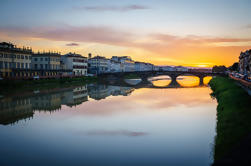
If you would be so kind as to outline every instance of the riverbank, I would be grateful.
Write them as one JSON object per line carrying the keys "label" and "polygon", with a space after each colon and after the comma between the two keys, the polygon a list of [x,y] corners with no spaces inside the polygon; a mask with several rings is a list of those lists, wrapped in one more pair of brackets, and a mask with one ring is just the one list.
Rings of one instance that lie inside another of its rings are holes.
{"label": "riverbank", "polygon": [[215,77],[210,81],[209,85],[213,91],[212,96],[216,98],[218,103],[217,110],[217,125],[216,132],[217,130],[217,135],[215,139],[214,158],[215,161],[213,165],[215,166],[222,165],[245,165],[251,162],[250,154],[251,140],[251,111],[250,107],[251,97],[233,80],[229,78],[223,77]]}
{"label": "riverbank", "polygon": [[1,80],[0,83],[0,94],[5,95],[16,92],[17,90],[20,94],[21,91],[25,91],[42,90],[51,89],[61,87],[65,87],[74,85],[78,85],[96,82],[97,81],[97,77],[87,77],[83,76],[85,77],[70,78],[50,79],[30,80]]}
{"label": "riverbank", "polygon": [[250,89],[251,89],[251,82],[249,82],[245,80],[235,77],[231,74],[229,74],[229,76],[232,80],[233,79],[237,81],[242,85]]}

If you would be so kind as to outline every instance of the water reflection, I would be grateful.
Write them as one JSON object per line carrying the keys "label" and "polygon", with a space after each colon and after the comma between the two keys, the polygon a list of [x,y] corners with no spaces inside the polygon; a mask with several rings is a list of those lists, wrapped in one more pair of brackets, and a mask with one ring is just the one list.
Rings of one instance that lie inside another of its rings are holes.
{"label": "water reflection", "polygon": [[145,87],[138,88],[137,85],[129,87],[104,84],[92,84],[76,87],[70,87],[62,89],[52,89],[45,92],[41,91],[38,93],[25,93],[18,95],[10,95],[5,97],[0,100],[0,131],[0,156],[6,156],[0,159],[0,165],[103,165],[183,165],[206,166],[213,162],[211,157],[212,149],[212,145],[215,135],[216,107],[216,102],[209,97],[211,92],[208,87],[156,89]]}
{"label": "water reflection", "polygon": [[[131,94],[135,89],[133,86],[131,87],[118,86],[101,84],[92,84],[76,87],[59,89],[42,92],[30,93],[16,96],[16,95],[3,98],[0,99],[0,124],[5,124],[3,125],[11,124],[23,119],[32,118],[35,111],[53,112],[56,111],[61,110],[63,105],[71,107],[75,106],[80,105],[85,102],[89,99],[99,100],[107,98],[109,96],[127,96]],[[199,85],[199,81],[197,77],[191,76],[182,76],[177,79],[178,83],[184,87],[194,87]],[[171,78],[168,76],[160,76],[158,77],[150,78],[149,81],[151,81],[154,86],[159,87],[164,87],[168,86],[171,82]],[[187,105],[194,103],[190,101],[184,101],[187,99],[192,99],[190,95],[189,98],[184,97],[176,100],[174,93],[171,98],[175,100],[171,100],[170,102],[167,100],[163,101],[168,104],[163,107],[168,107],[174,104],[178,101],[187,102]],[[162,108],[162,104],[158,102],[157,106]],[[205,82],[207,82],[212,78],[208,77]],[[197,100],[200,102],[202,100]],[[153,104],[155,102],[150,102]]]}
{"label": "water reflection", "polygon": [[192,87],[199,86],[200,82],[200,81],[199,77],[193,76],[179,76],[177,79],[177,81],[181,86],[186,87]]}
{"label": "water reflection", "polygon": [[205,85],[208,85],[210,81],[212,78],[212,76],[206,76],[208,77],[204,77],[203,82]]}
{"label": "water reflection", "polygon": [[168,76],[156,76],[158,77],[154,77],[147,79],[150,81],[151,81],[154,86],[159,87],[167,87],[171,82],[172,81],[170,77]]}
{"label": "water reflection", "polygon": [[104,99],[109,96],[117,96],[121,95],[126,96],[131,93],[134,89],[130,87],[109,86],[107,85],[92,84],[87,86],[87,85],[71,88],[53,90],[40,93],[35,93],[22,96],[23,95],[15,96],[11,96],[4,98],[0,100],[0,123],[5,125],[14,123],[20,120],[33,117],[34,111],[38,111],[51,112],[57,111],[61,109],[63,105],[71,107],[79,105],[84,102],[88,101],[88,97],[95,100],[99,100]]}

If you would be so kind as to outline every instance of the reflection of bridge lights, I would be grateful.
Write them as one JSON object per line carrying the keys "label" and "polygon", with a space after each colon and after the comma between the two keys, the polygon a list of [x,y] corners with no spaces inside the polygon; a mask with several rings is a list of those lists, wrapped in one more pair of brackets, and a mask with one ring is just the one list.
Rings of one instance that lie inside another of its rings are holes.
{"label": "reflection of bridge lights", "polygon": [[177,81],[181,86],[186,87],[190,87],[199,86],[200,82],[200,79],[198,77],[194,76],[179,76],[178,78],[177,76]]}
{"label": "reflection of bridge lights", "polygon": [[140,79],[124,79],[125,82],[130,85],[135,85],[139,84],[142,80]]}
{"label": "reflection of bridge lights", "polygon": [[168,79],[164,80],[162,80],[152,81],[152,84],[157,87],[164,87],[168,86],[171,82],[171,79],[166,80]]}
{"label": "reflection of bridge lights", "polygon": [[154,85],[152,86],[159,87],[167,87],[171,82],[172,81],[170,76],[164,75],[160,76],[158,76],[149,78],[148,81],[149,81]]}
{"label": "reflection of bridge lights", "polygon": [[206,76],[208,77],[204,77],[203,82],[205,85],[209,85],[208,84],[212,78],[212,76]]}

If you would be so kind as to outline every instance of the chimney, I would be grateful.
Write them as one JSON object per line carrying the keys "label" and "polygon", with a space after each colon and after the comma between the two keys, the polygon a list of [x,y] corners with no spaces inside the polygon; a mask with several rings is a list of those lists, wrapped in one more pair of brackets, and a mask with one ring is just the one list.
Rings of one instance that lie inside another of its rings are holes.
{"label": "chimney", "polygon": [[91,60],[92,55],[90,52],[88,55],[89,60],[90,58]]}

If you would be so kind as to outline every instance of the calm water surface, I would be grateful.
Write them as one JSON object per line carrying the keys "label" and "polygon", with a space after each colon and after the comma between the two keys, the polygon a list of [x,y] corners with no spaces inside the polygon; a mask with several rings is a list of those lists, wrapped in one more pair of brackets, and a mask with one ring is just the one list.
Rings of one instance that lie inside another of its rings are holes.
{"label": "calm water surface", "polygon": [[[118,165],[124,166],[139,165],[151,165],[156,166],[169,165],[180,166],[178,165],[209,166],[213,161],[213,151],[216,122],[216,110],[217,102],[210,97],[211,89],[206,86],[199,86],[198,79],[194,77],[185,76],[178,79],[178,84],[183,85],[178,88],[165,88],[172,81],[168,78],[152,81],[153,85],[164,88],[142,88],[126,87],[107,85],[85,85],[80,87],[64,89],[47,92],[38,91],[31,93],[6,97],[1,97],[0,108],[0,166],[42,165],[51,165],[105,165],[109,166]],[[207,83],[210,78],[206,78],[203,83]]]}

